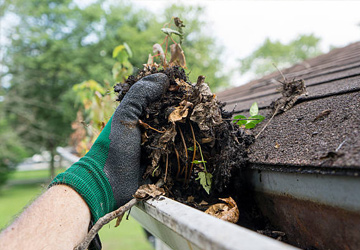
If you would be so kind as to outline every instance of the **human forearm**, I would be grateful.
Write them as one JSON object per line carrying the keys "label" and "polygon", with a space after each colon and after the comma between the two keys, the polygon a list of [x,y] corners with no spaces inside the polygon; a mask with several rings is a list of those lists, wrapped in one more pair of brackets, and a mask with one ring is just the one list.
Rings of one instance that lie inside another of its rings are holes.
{"label": "human forearm", "polygon": [[22,213],[20,217],[11,225],[0,234],[0,249],[4,250],[11,249],[72,249],[84,238],[87,233],[90,220],[90,212],[87,205],[79,194],[70,187],[63,185],[57,185],[52,187],[42,195]]}

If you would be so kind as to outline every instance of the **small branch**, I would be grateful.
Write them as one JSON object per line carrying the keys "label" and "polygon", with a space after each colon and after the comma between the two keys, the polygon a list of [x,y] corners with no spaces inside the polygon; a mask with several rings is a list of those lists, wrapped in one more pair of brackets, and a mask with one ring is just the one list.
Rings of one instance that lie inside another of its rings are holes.
{"label": "small branch", "polygon": [[160,131],[152,127],[148,124],[144,122],[139,119],[139,125],[143,126],[145,129],[151,129],[159,133],[164,133],[167,131],[163,130],[165,131]]}
{"label": "small branch", "polygon": [[[129,202],[115,210],[105,215],[98,220],[88,233],[86,237],[84,238],[82,242],[75,246],[74,250],[86,250],[96,235],[104,225],[108,224],[110,222],[114,219],[120,217],[122,217],[126,211],[130,210],[133,206],[137,204],[138,200],[134,198],[129,201]],[[155,185],[159,188],[160,187],[164,185],[164,181],[163,179],[159,179]],[[143,200],[145,199],[141,199],[139,200]]]}
{"label": "small branch", "polygon": [[[185,163],[185,177],[186,179],[188,165],[187,160],[188,162],[188,154],[187,147],[184,136],[180,127],[179,125],[179,130],[180,134],[184,147],[186,160]],[[182,174],[184,171],[181,172],[181,173]]]}
{"label": "small branch", "polygon": [[169,162],[168,156],[168,152],[166,155],[166,166],[165,173],[164,182],[166,183],[168,171],[168,160]]}
{"label": "small branch", "polygon": [[129,201],[129,202],[115,210],[111,212],[100,218],[87,234],[87,235],[82,242],[75,247],[74,250],[86,250],[90,244],[93,239],[102,227],[107,224],[114,219],[120,216],[121,216],[128,210],[137,203],[137,200],[138,199],[134,198]]}
{"label": "small branch", "polygon": [[173,143],[175,153],[177,158],[178,168],[176,176],[176,179],[178,179],[181,167],[180,164],[180,160],[178,150],[176,148],[175,143]]}
{"label": "small branch", "polygon": [[[195,159],[196,153],[196,141],[197,143],[194,131],[192,126],[191,123],[189,123],[190,125],[191,130],[194,142],[194,146],[193,146],[194,148],[192,161],[190,169],[190,173],[189,176],[190,176],[193,169],[193,164],[195,163],[193,163]],[[186,178],[185,180],[187,180]]]}
{"label": "small branch", "polygon": [[265,129],[267,127],[274,117],[278,112],[279,108],[277,108],[274,113],[270,119],[261,130],[255,137],[256,140]]}
{"label": "small branch", "polygon": [[246,121],[251,120],[261,120],[257,118],[247,118],[245,119],[221,119],[223,120],[238,121],[242,121],[242,120]]}

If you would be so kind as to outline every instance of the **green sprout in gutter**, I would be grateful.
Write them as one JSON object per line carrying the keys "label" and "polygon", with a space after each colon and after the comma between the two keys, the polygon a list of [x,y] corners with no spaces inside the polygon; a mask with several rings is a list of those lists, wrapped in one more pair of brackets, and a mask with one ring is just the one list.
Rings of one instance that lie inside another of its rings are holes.
{"label": "green sprout in gutter", "polygon": [[250,117],[247,117],[243,115],[237,115],[233,117],[233,123],[235,123],[240,126],[244,126],[246,129],[250,129],[255,128],[256,125],[264,120],[266,118],[263,116],[258,114],[259,111],[258,106],[256,102],[254,102],[250,108],[249,114],[250,112]]}
{"label": "green sprout in gutter", "polygon": [[[204,159],[201,148],[200,144],[196,141],[196,143],[198,146],[201,157],[201,160],[195,160],[191,163],[198,164],[202,164],[204,168],[204,171],[198,173],[198,178],[197,176],[196,180],[200,180],[200,183],[206,192],[209,194],[211,189],[212,181],[212,177],[213,177],[211,173],[207,172],[206,165],[207,162]],[[187,149],[191,151],[192,151],[195,149],[192,147],[190,148]]]}

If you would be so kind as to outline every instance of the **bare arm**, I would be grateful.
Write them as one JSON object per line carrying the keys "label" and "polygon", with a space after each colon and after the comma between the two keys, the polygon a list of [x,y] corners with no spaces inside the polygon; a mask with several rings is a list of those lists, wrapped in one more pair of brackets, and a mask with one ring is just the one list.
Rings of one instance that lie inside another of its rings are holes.
{"label": "bare arm", "polygon": [[42,195],[29,207],[23,212],[17,220],[0,234],[0,249],[4,250],[17,249],[73,249],[86,235],[88,230],[88,226],[90,222],[90,211],[86,203],[78,193],[68,186],[62,185],[56,185],[49,189]]}

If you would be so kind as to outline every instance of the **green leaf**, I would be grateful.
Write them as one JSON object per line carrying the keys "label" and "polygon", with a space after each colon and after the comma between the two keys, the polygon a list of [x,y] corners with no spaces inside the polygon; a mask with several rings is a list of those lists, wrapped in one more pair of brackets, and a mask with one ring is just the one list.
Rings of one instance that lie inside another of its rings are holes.
{"label": "green leaf", "polygon": [[168,35],[175,34],[181,37],[184,36],[179,32],[170,28],[163,28],[160,30],[164,32],[164,33]]}
{"label": "green leaf", "polygon": [[198,161],[200,160],[195,160],[193,161],[192,162],[192,163],[197,164],[203,163],[207,163],[207,161],[202,161],[204,160]]}
{"label": "green leaf", "polygon": [[123,45],[118,45],[120,46],[115,47],[113,51],[113,58],[116,58],[119,54],[119,53],[125,49],[125,46]]}
{"label": "green leaf", "polygon": [[209,194],[210,192],[211,187],[212,183],[212,174],[207,172],[199,172],[198,174],[198,178],[196,178],[196,180],[200,180],[200,183],[206,192]]}
{"label": "green leaf", "polygon": [[123,44],[130,59],[133,55],[132,51],[129,46],[125,41],[124,44]]}
{"label": "green leaf", "polygon": [[255,101],[250,108],[250,111],[249,112],[251,116],[253,116],[257,115],[259,110],[258,107],[257,103]]}
{"label": "green leaf", "polygon": [[248,118],[253,119],[259,119],[257,120],[251,120],[250,122],[257,124],[261,122],[265,119],[265,117],[261,115],[255,115]]}
{"label": "green leaf", "polygon": [[[238,116],[234,116],[233,119],[233,123],[235,123],[240,126],[241,125],[246,123],[247,121],[246,122],[247,117],[242,115],[236,115]],[[238,120],[238,119],[242,119],[243,120]]]}
{"label": "green leaf", "polygon": [[247,129],[251,129],[255,127],[256,125],[256,124],[252,122],[248,122],[250,123],[245,124],[245,128]]}
{"label": "green leaf", "polygon": [[194,151],[194,147],[190,147],[186,149],[189,151]]}
{"label": "green leaf", "polygon": [[258,119],[256,120],[247,120],[249,121],[245,124],[245,128],[247,129],[251,129],[255,127],[256,125],[257,124],[264,120],[266,118],[263,116],[259,115],[255,115],[248,118],[251,119]]}

